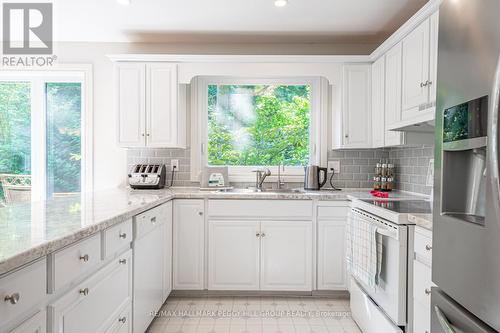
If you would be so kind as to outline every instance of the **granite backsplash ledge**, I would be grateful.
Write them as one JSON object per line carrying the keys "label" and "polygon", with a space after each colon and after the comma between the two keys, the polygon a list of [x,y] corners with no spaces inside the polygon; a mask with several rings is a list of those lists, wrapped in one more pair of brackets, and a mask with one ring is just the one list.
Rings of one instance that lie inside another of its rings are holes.
{"label": "granite backsplash ledge", "polygon": [[[390,159],[396,167],[396,181],[395,188],[406,191],[427,194],[432,190],[425,184],[429,161],[433,156],[433,146],[422,145],[422,146],[375,149],[340,150],[332,150],[328,152],[328,161],[340,161],[341,167],[341,172],[333,177],[334,186],[342,188],[371,188],[375,164],[382,159]],[[173,186],[199,186],[199,182],[190,182],[190,149],[127,149],[127,156],[128,170],[136,163],[162,163],[170,166],[172,159],[177,159],[179,163],[179,169],[174,178]],[[302,187],[304,183],[288,183],[288,187]],[[254,185],[249,183],[235,183],[236,187],[243,187]],[[167,175],[167,181],[170,182],[170,175]],[[328,181],[325,187],[330,187]]]}

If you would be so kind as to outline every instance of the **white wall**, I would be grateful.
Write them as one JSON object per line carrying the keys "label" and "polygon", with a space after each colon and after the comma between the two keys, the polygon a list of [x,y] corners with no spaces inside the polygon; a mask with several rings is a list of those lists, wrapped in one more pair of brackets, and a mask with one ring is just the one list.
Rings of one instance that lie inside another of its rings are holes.
{"label": "white wall", "polygon": [[126,150],[117,146],[116,141],[116,112],[114,108],[113,65],[106,55],[122,53],[167,53],[190,54],[345,54],[369,54],[374,48],[373,44],[305,44],[300,45],[284,44],[201,44],[179,44],[103,43],[57,43],[53,52],[58,56],[58,63],[64,63],[93,64],[93,82],[94,142],[94,185],[96,190],[122,186],[126,184],[127,160]]}

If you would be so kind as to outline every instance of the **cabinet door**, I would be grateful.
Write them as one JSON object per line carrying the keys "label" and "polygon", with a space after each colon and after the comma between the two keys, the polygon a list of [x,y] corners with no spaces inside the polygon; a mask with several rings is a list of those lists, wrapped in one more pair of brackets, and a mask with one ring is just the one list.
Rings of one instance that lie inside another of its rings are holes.
{"label": "cabinet door", "polygon": [[382,57],[372,64],[372,82],[371,86],[372,90],[372,133],[373,147],[375,148],[384,147],[385,137],[385,110],[384,106],[385,98],[385,58]]}
{"label": "cabinet door", "polygon": [[322,220],[318,221],[318,290],[345,290],[347,285],[346,280],[345,243],[346,219],[333,219],[331,220]]}
{"label": "cabinet door", "polygon": [[177,71],[177,65],[170,63],[152,63],[146,65],[146,76],[147,80],[146,89],[146,101],[147,145],[150,147],[176,147],[178,135],[178,120]]}
{"label": "cabinet door", "polygon": [[259,259],[260,237],[260,223],[253,221],[209,221],[208,226],[209,230],[208,243],[208,290],[259,290]]}
{"label": "cabinet door", "polygon": [[357,64],[353,65],[344,65],[343,82],[343,136],[344,134],[343,145],[344,148],[371,148],[371,138],[372,134],[371,125],[371,80],[370,76],[371,68],[371,64]]}
{"label": "cabinet door", "polygon": [[173,289],[180,290],[202,290],[204,287],[204,281],[203,277],[204,271],[204,200],[174,200],[173,241]]}
{"label": "cabinet door", "polygon": [[134,332],[144,332],[154,318],[150,313],[159,310],[164,301],[163,294],[163,280],[164,254],[162,250],[164,245],[164,237],[162,233],[164,229],[162,224],[153,229],[149,233],[134,241],[134,283],[133,322]]}
{"label": "cabinet door", "polygon": [[261,280],[260,282],[261,290],[279,290],[312,291],[312,221],[270,221],[261,223]]}
{"label": "cabinet door", "polygon": [[162,226],[164,230],[162,233],[165,238],[163,242],[164,248],[164,262],[163,285],[163,300],[166,300],[170,293],[172,289],[172,257],[173,225],[172,221],[173,217],[172,201],[166,203],[166,220]]}
{"label": "cabinet door", "polygon": [[[385,58],[385,127],[398,123],[401,119],[402,109],[401,105],[402,71],[402,43],[398,43],[386,53]],[[404,134],[400,132],[387,130],[385,132],[385,146],[391,146],[402,145],[404,142]]]}
{"label": "cabinet door", "polygon": [[435,105],[437,94],[437,73],[438,51],[438,41],[439,19],[439,12],[435,12],[430,18],[430,54],[429,77],[430,77],[429,82],[429,102]]}
{"label": "cabinet door", "polygon": [[45,310],[43,310],[24,322],[20,325],[8,333],[46,333],[46,318],[47,314]]}
{"label": "cabinet door", "polygon": [[423,85],[429,80],[429,19],[427,19],[414,30],[406,37],[402,40],[402,57],[403,61],[402,78],[402,106],[403,110],[402,117],[403,120],[410,119],[418,115],[419,106],[428,102],[429,94],[428,86]]}
{"label": "cabinet door", "polygon": [[123,147],[142,147],[146,145],[145,132],[145,64],[141,63],[117,63],[115,66],[115,101],[118,113],[118,144]]}

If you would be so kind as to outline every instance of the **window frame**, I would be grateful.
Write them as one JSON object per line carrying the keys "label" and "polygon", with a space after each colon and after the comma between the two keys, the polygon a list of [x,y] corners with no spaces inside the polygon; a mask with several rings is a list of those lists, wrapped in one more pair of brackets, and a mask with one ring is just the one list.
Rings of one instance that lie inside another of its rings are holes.
{"label": "window frame", "polygon": [[16,69],[0,72],[0,82],[29,82],[31,86],[31,177],[31,201],[47,200],[46,188],[47,184],[46,145],[47,140],[46,131],[46,126],[39,124],[46,124],[46,83],[77,82],[81,84],[81,152],[82,156],[81,165],[81,192],[92,192],[94,188],[93,183],[93,116],[92,107],[93,103],[92,96],[92,65],[60,65],[50,69],[32,69],[28,70]]}
{"label": "window frame", "polygon": [[[198,151],[193,151],[191,155],[191,181],[199,181],[199,175],[208,162],[208,85],[255,85],[259,84],[276,85],[309,85],[311,89],[311,100],[309,140],[309,164],[320,165],[326,163],[326,150],[321,147],[328,141],[324,138],[326,134],[323,128],[323,123],[328,95],[325,91],[324,86],[328,86],[321,77],[263,77],[259,78],[245,77],[210,76],[196,78],[191,82],[192,104],[192,130],[197,131],[192,140],[192,148],[201,147]],[[228,166],[229,182],[255,182],[255,176],[252,171],[258,168],[270,168],[272,176],[266,178],[267,182],[277,181],[278,166]],[[304,168],[300,166],[287,166],[280,172],[287,182],[302,182],[304,178]]]}

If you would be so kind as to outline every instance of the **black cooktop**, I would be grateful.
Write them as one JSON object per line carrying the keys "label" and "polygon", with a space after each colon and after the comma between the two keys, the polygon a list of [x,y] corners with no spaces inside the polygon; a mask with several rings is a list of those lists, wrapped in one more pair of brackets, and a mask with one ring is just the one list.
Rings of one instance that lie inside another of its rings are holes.
{"label": "black cooktop", "polygon": [[398,213],[428,214],[432,214],[431,207],[431,202],[423,200],[405,200],[397,201],[379,200],[365,199],[361,201],[363,201],[371,204],[375,206],[383,208]]}

